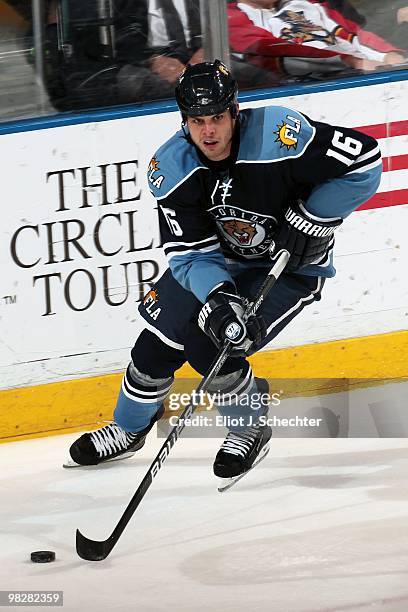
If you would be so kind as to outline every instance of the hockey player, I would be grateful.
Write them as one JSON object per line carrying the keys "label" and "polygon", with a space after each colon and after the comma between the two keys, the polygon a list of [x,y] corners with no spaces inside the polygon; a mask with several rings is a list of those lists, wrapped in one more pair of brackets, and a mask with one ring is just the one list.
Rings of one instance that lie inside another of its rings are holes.
{"label": "hockey player", "polygon": [[[266,380],[254,379],[247,357],[269,343],[306,305],[319,300],[324,280],[335,275],[332,259],[335,231],[349,214],[377,191],[382,165],[378,143],[372,138],[354,130],[318,122],[293,109],[277,106],[238,110],[236,82],[225,65],[217,60],[187,67],[180,77],[176,90],[176,98],[182,117],[182,128],[156,152],[148,168],[149,186],[158,203],[162,241],[169,267],[140,305],[139,312],[144,324],[131,353],[131,361],[124,376],[112,423],[95,432],[82,435],[70,448],[71,465],[92,465],[129,456],[143,446],[147,434],[163,411],[163,402],[173,383],[174,372],[186,361],[204,376],[226,336],[233,342],[233,351],[213,383],[212,391],[217,392],[217,410],[241,425],[231,428],[215,459],[214,474],[225,479],[238,477],[253,467],[266,451],[271,434],[270,426],[263,424],[266,406],[251,411],[251,396],[268,391]],[[256,315],[243,322],[245,299],[253,297],[282,247],[290,252],[289,263]]]}

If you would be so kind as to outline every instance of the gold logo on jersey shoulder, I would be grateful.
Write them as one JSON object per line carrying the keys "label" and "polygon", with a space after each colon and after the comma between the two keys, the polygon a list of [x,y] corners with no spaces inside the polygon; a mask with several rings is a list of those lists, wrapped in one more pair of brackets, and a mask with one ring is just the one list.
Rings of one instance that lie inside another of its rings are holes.
{"label": "gold logo on jersey shoulder", "polygon": [[296,150],[298,142],[297,135],[300,133],[302,124],[300,119],[297,118],[290,115],[287,115],[285,120],[278,124],[277,125],[277,131],[273,133],[277,135],[275,142],[280,142],[280,148],[286,147],[287,150],[294,149]]}
{"label": "gold logo on jersey shoulder", "polygon": [[154,303],[158,301],[158,293],[156,289],[151,289],[145,296],[143,300],[143,304],[145,305],[149,302],[154,302]]}
{"label": "gold logo on jersey shoulder", "polygon": [[148,168],[150,172],[155,172],[159,170],[159,163],[156,157],[155,156],[151,158]]}
{"label": "gold logo on jersey shoulder", "polygon": [[160,189],[165,177],[163,175],[157,176],[155,173],[159,171],[160,167],[159,166],[159,159],[158,161],[155,155],[149,162],[148,171],[148,179],[151,184],[158,189]]}
{"label": "gold logo on jersey shoulder", "polygon": [[161,312],[161,307],[156,307],[156,302],[157,304],[159,298],[157,290],[153,287],[146,295],[143,300],[143,304],[146,312],[153,320],[157,320],[157,319]]}

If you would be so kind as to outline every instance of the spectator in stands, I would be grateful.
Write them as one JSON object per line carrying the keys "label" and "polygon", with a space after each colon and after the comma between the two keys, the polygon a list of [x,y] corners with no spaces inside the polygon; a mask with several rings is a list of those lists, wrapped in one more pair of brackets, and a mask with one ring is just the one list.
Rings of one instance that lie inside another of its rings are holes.
{"label": "spectator in stands", "polygon": [[397,10],[397,21],[400,25],[401,24],[404,22],[408,22],[408,7],[403,7]]}
{"label": "spectator in stands", "polygon": [[[231,50],[242,54],[257,65],[285,74],[299,76],[337,72],[349,67],[361,70],[372,70],[382,66],[402,64],[405,60],[404,53],[376,35],[362,29],[359,25],[330,6],[333,2],[314,0],[240,0],[240,2],[229,4],[228,9]],[[347,14],[351,16],[350,6],[346,6]]]}
{"label": "spectator in stands", "polygon": [[[106,18],[100,14],[100,3],[94,0],[85,3],[80,0],[72,0],[68,3],[63,3],[59,0],[45,0],[46,85],[53,103],[58,110],[64,110],[122,103],[127,103],[174,96],[174,83],[186,64],[202,62],[204,58],[201,43],[199,0],[114,0],[110,24],[106,27]],[[31,6],[23,0],[9,0],[11,4],[31,23]],[[108,28],[114,30],[110,41],[103,40]],[[27,38],[32,36],[31,25]]]}
{"label": "spectator in stands", "polygon": [[359,10],[364,13],[366,20],[367,28],[382,37],[396,46],[406,49],[408,44],[408,4],[407,0],[387,0],[385,3],[384,0],[358,0]]}
{"label": "spectator in stands", "polygon": [[[116,3],[117,17],[115,21],[117,39],[119,71],[117,76],[118,102],[122,103],[161,98],[173,97],[175,84],[181,72],[187,64],[196,64],[205,60],[202,45],[200,15],[200,0],[122,0]],[[232,68],[242,87],[275,85],[277,80],[269,72],[253,65],[232,60]],[[129,27],[129,23],[144,23],[137,34],[138,40],[143,39],[144,49],[136,56],[134,52],[135,27]],[[138,4],[138,19],[130,19]]]}
{"label": "spectator in stands", "polygon": [[[187,63],[194,64],[204,60],[201,38],[200,9],[199,0],[115,0],[109,26],[105,17],[101,18],[96,0],[84,3],[80,0],[72,0],[68,3],[63,3],[59,0],[46,0],[46,84],[50,99],[58,110],[68,110],[152,100],[174,96],[174,83]],[[250,64],[234,61],[235,73],[242,87],[276,84],[276,78],[269,72]],[[15,7],[23,11],[28,19],[30,11],[22,0],[11,0]],[[113,29],[113,37],[105,36],[107,29]]]}
{"label": "spectator in stands", "polygon": [[[133,1],[120,3],[120,16],[115,25],[119,33],[118,44],[120,48],[118,80],[119,102],[131,102],[143,99],[173,97],[175,83],[187,63],[193,64],[202,62],[204,58],[201,41],[201,33],[199,0],[140,0],[136,3]],[[140,33],[144,39],[144,57],[135,56],[130,45],[123,45],[123,41],[129,31],[128,19],[133,10],[133,4],[144,4],[143,17],[147,27]]]}
{"label": "spectator in stands", "polygon": [[330,8],[338,12],[345,18],[351,20],[363,28],[366,24],[366,18],[356,10],[356,8],[347,0],[327,0],[326,3]]}

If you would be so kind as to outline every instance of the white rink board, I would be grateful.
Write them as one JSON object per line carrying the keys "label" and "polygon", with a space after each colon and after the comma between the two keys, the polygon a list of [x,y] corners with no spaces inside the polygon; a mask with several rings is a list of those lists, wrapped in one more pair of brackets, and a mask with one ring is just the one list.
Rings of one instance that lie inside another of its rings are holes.
{"label": "white rink board", "polygon": [[[179,114],[174,112],[5,135],[1,136],[3,212],[0,247],[2,274],[0,302],[0,388],[30,385],[117,371],[125,367],[137,330],[137,302],[148,286],[146,280],[164,271],[165,263],[159,244],[155,202],[148,189],[145,169],[156,148],[179,128]],[[406,328],[408,296],[406,277],[408,254],[406,236],[408,205],[359,212],[352,215],[338,233],[336,266],[339,276],[327,282],[321,302],[306,309],[274,342],[274,348],[395,331]],[[247,103],[243,107],[273,104],[293,106],[316,119],[353,127],[406,120],[407,81]],[[380,140],[384,156],[408,154],[408,136]],[[380,191],[408,188],[408,173],[403,170],[385,174]],[[101,183],[106,171],[106,187],[91,185]],[[88,187],[82,188],[81,179],[85,176]],[[10,253],[14,236],[15,258]]]}

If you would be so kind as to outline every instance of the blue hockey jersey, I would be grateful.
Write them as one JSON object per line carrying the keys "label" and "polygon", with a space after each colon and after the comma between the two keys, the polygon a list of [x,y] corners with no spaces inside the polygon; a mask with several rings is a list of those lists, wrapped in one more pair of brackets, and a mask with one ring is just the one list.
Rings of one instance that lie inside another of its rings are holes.
{"label": "blue hockey jersey", "polygon": [[[181,130],[160,147],[150,162],[148,170],[149,186],[158,203],[162,242],[172,273],[184,288],[193,292],[202,303],[214,287],[224,281],[232,281],[230,270],[231,261],[249,266],[270,265],[269,250],[275,232],[284,219],[285,212],[290,204],[301,200],[305,209],[316,221],[344,218],[373,195],[378,188],[382,167],[381,154],[376,140],[357,131],[315,121],[293,109],[277,106],[242,110],[238,116],[230,158],[221,162],[209,162]],[[301,274],[331,277],[336,273],[332,262],[333,240],[327,255],[320,261],[297,270]]]}

